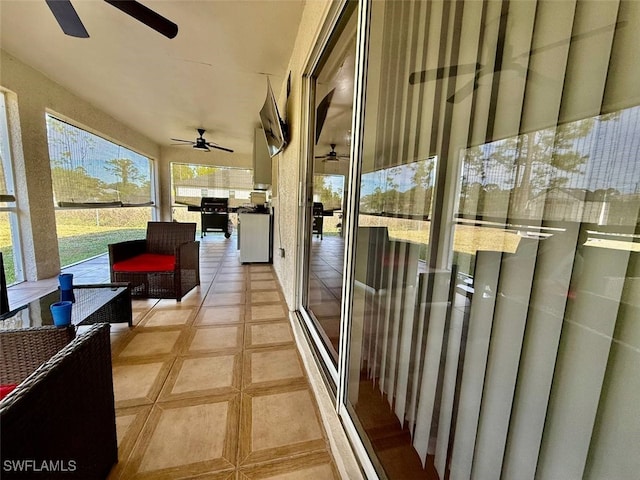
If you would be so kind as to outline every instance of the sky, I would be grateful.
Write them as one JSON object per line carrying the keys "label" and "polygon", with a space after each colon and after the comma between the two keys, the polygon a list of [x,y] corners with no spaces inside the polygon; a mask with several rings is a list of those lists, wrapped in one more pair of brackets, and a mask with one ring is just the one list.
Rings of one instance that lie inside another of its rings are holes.
{"label": "sky", "polygon": [[[82,165],[89,175],[100,179],[107,184],[119,182],[121,180],[112,173],[104,168],[109,160],[126,158],[132,160],[141,174],[145,176],[146,181],[150,180],[150,159],[146,157],[91,133],[78,128],[74,126],[58,120],[53,117],[49,117],[50,121],[56,122],[63,127],[65,131],[74,132],[78,141],[71,141],[66,145],[53,139],[62,138],[62,134],[52,128],[48,128],[48,134],[50,138],[49,149],[51,158],[62,158],[61,152],[69,148],[72,152],[71,165],[75,168]],[[82,146],[89,153],[83,155]],[[85,162],[81,159],[85,156]],[[69,137],[73,138],[73,134]]]}
{"label": "sky", "polygon": [[[386,176],[390,173],[394,176],[393,182],[397,185],[396,190],[400,192],[405,192],[415,187],[413,179],[414,173],[412,166],[417,162],[410,164],[402,165],[367,173],[362,175],[361,186],[361,198],[374,192],[375,188],[379,185],[383,192],[387,187]],[[429,159],[419,161],[425,162],[430,160]]]}

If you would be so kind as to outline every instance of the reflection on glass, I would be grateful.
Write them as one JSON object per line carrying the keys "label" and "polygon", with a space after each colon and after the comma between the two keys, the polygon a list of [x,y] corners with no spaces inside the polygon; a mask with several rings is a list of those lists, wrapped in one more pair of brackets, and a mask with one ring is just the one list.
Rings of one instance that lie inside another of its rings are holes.
{"label": "reflection on glass", "polygon": [[[389,475],[396,471],[397,478],[418,478],[423,472],[416,457],[404,447],[408,442],[407,432],[398,421],[398,415],[403,416],[409,404],[415,403],[417,392],[411,385],[416,380],[409,375],[419,375],[418,371],[412,371],[411,359],[421,355],[421,344],[415,340],[421,337],[423,326],[417,320],[421,298],[428,287],[433,292],[434,274],[428,267],[428,251],[432,213],[432,204],[437,165],[435,156],[362,173],[361,181],[360,214],[358,218],[355,265],[352,341],[350,348],[352,360],[357,359],[359,363],[351,367],[349,386],[349,398],[361,427],[368,434],[373,446],[387,443],[388,451],[376,450],[380,461],[395,468],[384,467]],[[397,409],[390,408],[394,403]]]}
{"label": "reflection on glass", "polygon": [[480,479],[635,478],[640,468],[637,447],[640,429],[640,169],[640,67],[636,61],[640,39],[640,5],[636,2],[578,2],[374,2],[372,6],[356,256],[356,270],[346,406],[376,468],[390,479]]}
{"label": "reflection on glass", "polygon": [[342,225],[344,194],[344,187],[345,175],[334,175],[318,174],[314,175],[313,196],[315,210],[312,212],[314,217],[313,234],[323,237],[325,233],[329,235],[342,235]]}
{"label": "reflection on glass", "polygon": [[381,169],[363,174],[361,180],[360,212],[376,215],[395,216],[401,216],[405,217],[414,216],[423,217],[426,205],[430,205],[434,188],[433,184],[436,164],[436,158],[427,159]]}
{"label": "reflection on glass", "polygon": [[636,155],[640,145],[640,107],[635,107],[618,112],[569,123],[556,128],[532,132],[467,149],[462,152],[462,178],[459,213],[463,216],[476,216],[487,219],[494,218],[527,221],[573,221],[598,224],[634,225],[635,217],[633,195],[640,193],[640,168]]}
{"label": "reflection on glass", "polygon": [[309,319],[308,325],[320,340],[315,344],[333,381],[337,370],[340,334],[345,242],[343,228],[347,220],[345,207],[349,183],[351,134],[353,107],[356,45],[355,41],[357,21],[355,2],[348,2],[342,19],[332,36],[329,47],[321,56],[318,70],[313,72],[315,99],[315,130],[312,160],[308,165],[307,182],[310,187],[305,223],[307,225],[304,273],[303,310]]}
{"label": "reflection on glass", "polygon": [[342,236],[342,225],[345,175],[315,174],[313,185],[313,218],[312,229],[311,260],[309,266],[309,283],[308,306],[319,328],[319,332],[334,360],[337,361],[340,325],[340,312],[342,296],[344,244]]}

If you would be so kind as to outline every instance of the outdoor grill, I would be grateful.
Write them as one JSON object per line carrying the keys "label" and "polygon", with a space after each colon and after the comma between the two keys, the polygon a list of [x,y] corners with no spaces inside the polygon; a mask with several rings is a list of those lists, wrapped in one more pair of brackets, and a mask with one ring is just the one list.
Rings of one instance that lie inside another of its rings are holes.
{"label": "outdoor grill", "polygon": [[223,232],[226,238],[230,238],[231,234],[229,225],[228,204],[228,198],[210,197],[202,197],[200,207],[189,207],[190,212],[199,210],[201,214],[201,236],[206,236],[206,232]]}

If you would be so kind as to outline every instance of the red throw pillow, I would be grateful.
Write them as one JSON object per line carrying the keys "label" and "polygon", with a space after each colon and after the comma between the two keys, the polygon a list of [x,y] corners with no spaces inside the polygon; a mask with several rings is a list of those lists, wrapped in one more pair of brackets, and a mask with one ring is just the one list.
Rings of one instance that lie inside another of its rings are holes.
{"label": "red throw pillow", "polygon": [[1,400],[14,390],[17,386],[17,384],[3,384],[5,385],[0,385],[0,400]]}
{"label": "red throw pillow", "polygon": [[175,271],[175,257],[172,255],[153,254],[145,253],[123,261],[115,263],[113,266],[113,271],[118,272],[154,272]]}

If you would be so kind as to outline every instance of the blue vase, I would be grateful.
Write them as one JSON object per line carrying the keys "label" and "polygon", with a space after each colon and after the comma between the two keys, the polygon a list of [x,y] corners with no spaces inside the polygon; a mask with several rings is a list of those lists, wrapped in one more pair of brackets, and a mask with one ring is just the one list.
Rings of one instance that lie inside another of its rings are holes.
{"label": "blue vase", "polygon": [[60,327],[65,327],[71,325],[72,311],[72,305],[73,305],[71,301],[62,301],[51,304],[50,308],[53,320],[55,326]]}
{"label": "blue vase", "polygon": [[60,290],[60,301],[70,301],[75,304],[75,298],[74,291],[72,290]]}
{"label": "blue vase", "polygon": [[64,273],[66,274],[60,274],[58,277],[59,281],[60,289],[64,291],[68,291],[73,289],[73,274],[69,273]]}

